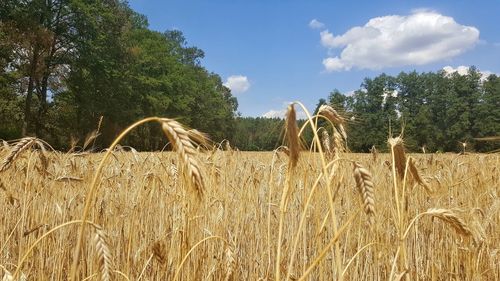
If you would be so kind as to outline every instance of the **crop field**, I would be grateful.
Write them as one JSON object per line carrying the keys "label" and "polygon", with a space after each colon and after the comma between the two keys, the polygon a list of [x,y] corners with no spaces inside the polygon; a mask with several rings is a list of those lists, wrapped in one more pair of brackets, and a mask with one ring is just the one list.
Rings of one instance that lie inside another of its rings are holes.
{"label": "crop field", "polygon": [[4,160],[0,177],[0,265],[5,280],[67,280],[72,270],[79,280],[297,280],[500,280],[500,274],[500,158],[499,154],[405,154],[398,139],[391,139],[393,153],[352,154],[338,152],[334,157],[323,157],[318,153],[303,151],[295,164],[283,149],[272,152],[242,152],[228,148],[189,152],[183,156],[175,152],[138,152],[120,147],[106,153],[50,152],[40,149],[43,144],[35,139],[24,139],[16,143],[4,144],[0,156]]}
{"label": "crop field", "polygon": [[[179,280],[274,280],[277,268],[284,279],[288,275],[293,280],[300,278],[317,257],[322,257],[306,280],[324,280],[342,276],[345,280],[387,279],[408,276],[411,280],[494,280],[500,277],[499,231],[500,213],[498,155],[413,155],[423,174],[428,175],[430,193],[410,180],[397,182],[400,209],[396,206],[393,178],[390,167],[385,163],[390,160],[390,154],[379,154],[377,159],[365,154],[344,154],[331,177],[329,187],[334,199],[335,221],[331,220],[326,180],[322,178],[318,183],[305,214],[303,227],[298,227],[306,204],[321,170],[318,157],[303,154],[296,168],[289,174],[286,155],[281,153],[254,153],[218,151],[198,155],[203,164],[205,187],[202,199],[186,182],[177,166],[178,160],[174,153],[148,153],[114,152],[99,177],[98,188],[88,218],[93,226],[86,228],[79,267],[80,278],[96,279],[110,275],[112,279],[172,280],[177,271]],[[77,241],[79,223],[67,224],[37,241],[52,228],[80,220],[91,179],[103,155],[51,154],[42,162],[40,152],[28,151],[1,175],[0,216],[1,266],[13,274],[16,270],[30,280],[65,279],[68,273]],[[358,161],[372,174],[374,205],[373,222],[371,226],[355,183],[352,160]],[[280,214],[280,201],[286,185],[290,185],[286,209]],[[424,215],[409,228],[410,220],[432,208],[437,214]],[[281,241],[280,259],[277,263],[277,241]],[[399,239],[401,228],[409,230],[404,239]],[[281,240],[278,232],[281,216],[283,221]],[[340,262],[340,269],[336,264],[336,252]],[[290,264],[295,246],[294,262]]]}

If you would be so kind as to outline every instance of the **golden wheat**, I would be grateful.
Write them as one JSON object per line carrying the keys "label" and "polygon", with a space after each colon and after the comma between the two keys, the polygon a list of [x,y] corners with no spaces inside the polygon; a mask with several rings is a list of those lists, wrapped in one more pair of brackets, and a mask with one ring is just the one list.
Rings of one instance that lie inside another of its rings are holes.
{"label": "golden wheat", "polygon": [[27,150],[32,146],[35,144],[37,139],[32,137],[26,137],[17,142],[12,148],[9,153],[5,158],[0,166],[0,172],[2,172],[9,168],[12,163],[21,155],[23,151]]}
{"label": "golden wheat", "polygon": [[285,127],[286,133],[286,139],[288,143],[289,155],[290,163],[290,167],[294,168],[297,164],[299,158],[300,148],[299,129],[297,125],[296,118],[296,112],[292,103],[288,108],[286,116],[286,123]]}
{"label": "golden wheat", "polygon": [[[188,176],[196,190],[199,197],[202,197],[204,192],[204,185],[202,176],[200,166],[196,158],[197,153],[192,140],[191,136],[186,129],[184,129],[182,125],[175,120],[165,119],[162,123],[162,129],[172,144],[176,152],[179,153],[181,159]],[[201,138],[200,134],[194,134],[195,138]]]}
{"label": "golden wheat", "polygon": [[375,214],[375,203],[374,186],[371,173],[366,169],[358,162],[353,162],[354,168],[353,170],[357,188],[362,200],[364,207],[363,209],[368,217],[370,224],[374,224]]}
{"label": "golden wheat", "polygon": [[323,129],[322,132],[322,143],[324,151],[328,159],[331,159],[333,155],[333,151],[331,145],[331,140],[327,130]]}
{"label": "golden wheat", "polygon": [[432,209],[428,209],[425,213],[431,216],[436,217],[447,223],[452,227],[459,233],[465,236],[471,236],[472,232],[468,225],[453,211],[448,209],[430,208]]}
{"label": "golden wheat", "polygon": [[[225,280],[276,280],[278,275],[286,275],[289,280],[442,280],[444,275],[457,280],[500,280],[500,238],[497,233],[500,222],[500,199],[498,193],[498,154],[470,154],[458,157],[452,154],[417,154],[398,156],[398,146],[405,150],[401,139],[393,140],[395,174],[400,164],[410,179],[439,191],[430,196],[419,189],[395,189],[391,167],[392,153],[377,153],[375,162],[373,154],[353,154],[344,152],[323,167],[321,154],[314,152],[301,152],[300,164],[291,170],[287,159],[280,158],[281,147],[274,152],[241,152],[227,153],[216,147],[207,153],[197,145],[205,138],[170,119],[159,118],[174,152],[137,152],[126,146],[108,153],[63,153],[43,150],[41,141],[30,145],[42,148],[36,154],[46,156],[46,168],[40,169],[41,157],[10,156],[14,146],[0,151],[1,158],[14,158],[15,164],[2,172],[0,179],[0,272],[5,280],[68,280],[79,231],[72,226],[81,224],[83,220],[72,220],[81,215],[89,197],[84,192],[93,183],[91,175],[95,175],[97,188],[89,209],[87,223],[94,226],[91,243],[83,243],[75,280],[109,279],[140,280]],[[204,200],[192,205],[192,197],[186,189],[186,183],[194,185],[193,171],[203,172]],[[112,157],[100,170],[96,168],[104,156]],[[448,227],[455,229],[461,236],[441,229]],[[188,182],[176,179],[179,173],[185,175]],[[280,209],[283,197],[288,207]],[[363,209],[365,215],[357,216],[358,209]],[[98,221],[100,226],[90,224],[89,220]],[[336,230],[332,218],[332,213],[338,224]],[[356,193],[347,187],[356,185]],[[422,217],[434,217],[439,223]],[[372,223],[368,230],[365,220]],[[377,190],[375,207],[375,185]]]}
{"label": "golden wheat", "polygon": [[393,154],[394,159],[394,163],[398,176],[402,179],[404,178],[406,163],[406,157],[405,150],[403,142],[403,140],[400,136],[395,138],[389,138],[388,143]]}
{"label": "golden wheat", "polygon": [[100,227],[95,226],[95,232],[94,241],[98,257],[99,268],[101,275],[101,280],[106,281],[111,280],[111,274],[113,267],[111,252],[107,242],[107,238],[104,230]]}
{"label": "golden wheat", "polygon": [[409,170],[414,180],[419,184],[425,188],[427,192],[432,193],[433,191],[430,186],[425,179],[421,176],[420,172],[416,166],[415,161],[413,157],[409,157]]}

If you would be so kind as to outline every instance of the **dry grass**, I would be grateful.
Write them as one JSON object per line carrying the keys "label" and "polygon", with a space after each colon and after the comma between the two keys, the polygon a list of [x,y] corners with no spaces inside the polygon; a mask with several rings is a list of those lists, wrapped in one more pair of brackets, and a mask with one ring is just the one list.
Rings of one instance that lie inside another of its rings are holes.
{"label": "dry grass", "polygon": [[[138,280],[172,280],[178,271],[178,280],[274,280],[278,269],[283,279],[319,280],[500,280],[500,227],[500,155],[406,154],[403,162],[396,157],[395,169],[400,163],[410,178],[398,177],[395,191],[393,174],[384,162],[392,163],[392,155],[380,152],[375,155],[344,153],[325,169],[318,153],[302,152],[292,173],[287,173],[288,159],[272,152],[196,151],[189,131],[172,123],[164,130],[177,152],[140,152],[115,150],[97,180],[98,187],[87,218],[95,226],[85,233],[77,274],[78,280]],[[77,244],[79,220],[83,211],[88,190],[104,154],[47,152],[45,167],[37,153],[29,146],[12,158],[12,150],[21,143],[0,151],[0,159],[8,159],[10,167],[0,173],[0,278],[7,280],[67,280]],[[419,188],[403,188],[414,178],[412,164],[421,179],[434,192],[430,195]],[[332,194],[338,229],[332,224],[328,192]],[[196,172],[203,175],[203,197],[199,200],[196,180]],[[286,198],[287,207],[282,213],[279,208],[286,185],[292,190]],[[357,213],[360,208],[359,192],[362,194],[362,208],[373,223],[368,229],[365,215]],[[277,232],[281,215],[283,222],[280,240]],[[280,262],[276,263],[278,243],[280,247]],[[376,187],[376,213],[373,187]],[[341,265],[336,264],[336,253]],[[397,190],[399,202],[395,203]]]}

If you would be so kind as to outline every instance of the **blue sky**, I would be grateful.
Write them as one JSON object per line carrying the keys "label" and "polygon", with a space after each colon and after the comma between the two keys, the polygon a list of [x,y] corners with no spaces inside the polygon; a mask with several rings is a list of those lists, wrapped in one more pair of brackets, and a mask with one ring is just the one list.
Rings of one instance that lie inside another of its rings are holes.
{"label": "blue sky", "polygon": [[131,0],[130,5],[134,10],[147,16],[152,29],[160,31],[177,28],[183,32],[189,44],[200,48],[206,53],[202,63],[207,69],[220,75],[239,100],[239,111],[244,116],[279,116],[285,108],[286,103],[297,100],[301,101],[312,110],[320,98],[326,98],[334,88],[346,93],[358,89],[364,77],[374,77],[383,72],[395,75],[401,71],[436,71],[448,66],[447,70],[463,72],[466,66],[474,65],[486,73],[500,73],[500,1],[458,1],[275,1],[189,1]]}

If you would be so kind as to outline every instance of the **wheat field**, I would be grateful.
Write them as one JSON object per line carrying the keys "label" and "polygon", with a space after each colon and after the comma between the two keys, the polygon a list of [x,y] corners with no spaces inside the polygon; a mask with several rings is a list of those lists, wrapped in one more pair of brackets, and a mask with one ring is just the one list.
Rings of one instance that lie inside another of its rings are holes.
{"label": "wheat field", "polygon": [[[0,155],[3,160],[0,175],[0,273],[4,280],[67,280],[72,277],[78,280],[500,280],[500,154],[405,154],[403,143],[398,138],[389,140],[389,153],[355,154],[323,145],[324,153],[300,151],[293,156],[294,143],[273,152],[240,152],[226,144],[207,150],[197,149],[182,139],[182,130],[171,124],[164,130],[177,152],[140,152],[119,146],[102,153],[74,152],[52,152],[39,140],[31,139],[32,143],[23,148],[29,140],[4,143]],[[181,134],[177,143],[168,132]]]}

